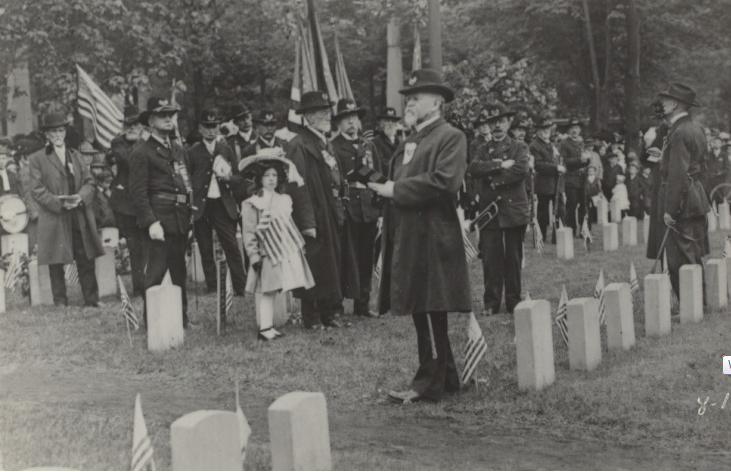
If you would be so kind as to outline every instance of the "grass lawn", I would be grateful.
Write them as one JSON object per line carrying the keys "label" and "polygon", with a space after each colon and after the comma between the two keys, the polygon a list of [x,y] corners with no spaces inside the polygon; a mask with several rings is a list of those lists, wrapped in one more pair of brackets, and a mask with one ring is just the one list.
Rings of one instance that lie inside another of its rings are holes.
{"label": "grass lawn", "polygon": [[[347,319],[353,326],[336,331],[308,333],[297,327],[285,327],[287,337],[272,344],[257,343],[252,298],[235,299],[236,324],[224,337],[215,336],[214,296],[202,296],[197,314],[191,297],[192,316],[201,326],[187,332],[184,347],[161,354],[148,353],[143,333],[133,333],[134,346],[130,347],[116,301],[107,310],[45,307],[29,309],[24,301],[10,298],[8,314],[0,315],[0,449],[6,470],[50,465],[87,469],[129,469],[134,396],[140,392],[158,469],[170,469],[169,425],[178,417],[198,409],[234,409],[233,380],[240,380],[243,408],[253,429],[246,468],[270,468],[266,409],[278,396],[294,390],[322,391],[327,397],[334,467],[346,469],[729,469],[731,461],[727,446],[731,424],[731,401],[721,410],[724,397],[731,389],[731,378],[721,375],[721,355],[731,354],[731,317],[726,313],[707,313],[702,323],[681,326],[674,317],[671,336],[658,339],[645,338],[642,296],[634,296],[637,345],[627,353],[604,353],[600,367],[591,373],[568,371],[567,351],[555,329],[556,384],[541,392],[521,393],[517,389],[513,324],[507,314],[479,320],[490,348],[477,371],[478,387],[437,404],[391,405],[384,400],[384,390],[406,386],[416,368],[416,339],[410,318],[385,317],[373,320]],[[524,284],[533,299],[547,298],[555,311],[562,284],[566,285],[570,298],[592,295],[599,269],[604,268],[606,282],[627,281],[632,260],[641,279],[653,265],[644,256],[644,246],[602,254],[595,229],[596,248],[587,255],[578,239],[573,261],[557,261],[551,244],[542,256],[528,248]],[[450,317],[452,345],[459,354],[465,339],[466,316]],[[478,261],[471,268],[475,311],[481,310],[482,276]],[[713,255],[720,256],[724,233],[713,234]],[[698,398],[710,397],[704,415],[698,415]],[[78,291],[72,301],[80,302]]]}

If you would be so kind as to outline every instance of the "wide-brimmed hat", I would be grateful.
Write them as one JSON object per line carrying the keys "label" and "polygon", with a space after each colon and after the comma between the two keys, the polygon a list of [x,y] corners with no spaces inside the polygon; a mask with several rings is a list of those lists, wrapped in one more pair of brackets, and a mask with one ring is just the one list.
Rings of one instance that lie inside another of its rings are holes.
{"label": "wide-brimmed hat", "polygon": [[304,185],[304,181],[291,160],[287,159],[284,152],[280,147],[262,149],[255,155],[249,156],[241,160],[238,165],[238,170],[242,175],[251,174],[258,176],[267,168],[273,166],[279,168],[286,177],[289,182],[293,182],[300,186]]}
{"label": "wide-brimmed hat", "polygon": [[413,71],[407,82],[407,86],[399,91],[400,94],[409,95],[420,92],[435,93],[441,95],[447,103],[454,99],[454,91],[444,83],[441,75],[438,71],[431,69],[421,69]]}
{"label": "wide-brimmed hat", "polygon": [[41,130],[45,131],[56,128],[64,127],[69,124],[66,114],[62,112],[58,111],[53,111],[43,115],[40,123]]}
{"label": "wide-brimmed hat", "polygon": [[336,112],[332,118],[332,119],[336,121],[347,116],[352,114],[356,114],[361,118],[365,115],[366,111],[362,108],[358,106],[354,100],[348,98],[344,98],[337,101]]}
{"label": "wide-brimmed hat", "polygon": [[299,107],[295,110],[299,115],[308,112],[332,108],[333,104],[326,93],[321,91],[310,91],[302,95]]}
{"label": "wide-brimmed hat", "polygon": [[100,153],[100,151],[95,148],[92,143],[88,142],[89,141],[84,141],[80,144],[79,148],[79,152],[82,154],[93,155]]}
{"label": "wide-brimmed hat", "polygon": [[473,122],[474,127],[478,127],[489,122],[489,118],[490,118],[489,114],[486,108],[483,108],[479,113],[477,117]]}
{"label": "wide-brimmed hat", "polygon": [[277,120],[275,114],[270,110],[261,110],[257,116],[253,120],[253,122],[259,124],[267,126],[270,125],[277,125]]}
{"label": "wide-brimmed hat", "polygon": [[382,113],[377,116],[377,120],[398,121],[402,120],[398,114],[395,108],[391,107],[387,107]]}
{"label": "wide-brimmed hat", "polygon": [[171,104],[169,100],[153,96],[148,99],[147,104],[147,109],[139,115],[139,122],[148,127],[149,123],[149,117],[154,114],[174,114],[179,112],[180,108],[173,104]]}
{"label": "wide-brimmed hat", "polygon": [[244,104],[237,104],[232,107],[229,117],[230,120],[235,120],[246,117],[246,116],[251,114],[251,110]]}
{"label": "wide-brimmed hat", "polygon": [[140,116],[140,111],[136,105],[131,104],[126,106],[124,110],[124,125],[129,126],[133,125],[139,122]]}
{"label": "wide-brimmed hat", "polygon": [[485,122],[490,123],[507,116],[511,116],[515,115],[515,112],[509,109],[503,104],[499,102],[495,102],[485,107],[484,112],[486,113],[486,117]]}
{"label": "wide-brimmed hat", "polygon": [[535,124],[535,128],[538,129],[543,129],[551,127],[555,124],[554,123],[553,119],[548,116],[540,116]]}
{"label": "wide-brimmed hat", "polygon": [[583,124],[581,120],[577,117],[570,117],[568,122],[566,126],[568,128],[567,129],[572,127],[575,126],[583,127]]}
{"label": "wide-brimmed hat", "polygon": [[206,109],[202,111],[199,121],[199,124],[204,125],[217,125],[221,123],[221,119],[216,109]]}
{"label": "wide-brimmed hat", "polygon": [[667,89],[657,94],[658,97],[666,97],[671,98],[691,106],[696,107],[700,106],[696,101],[696,92],[690,87],[681,83],[671,83]]}

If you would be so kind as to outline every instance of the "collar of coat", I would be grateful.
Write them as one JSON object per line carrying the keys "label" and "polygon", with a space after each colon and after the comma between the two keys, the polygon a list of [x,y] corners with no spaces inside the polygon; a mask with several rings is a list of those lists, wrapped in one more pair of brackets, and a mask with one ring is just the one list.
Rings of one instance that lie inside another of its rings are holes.
{"label": "collar of coat", "polygon": [[447,124],[443,117],[438,117],[435,121],[429,123],[423,128],[417,132],[416,132],[405,141],[408,142],[417,142],[424,138],[423,137],[427,135],[433,130],[437,127],[443,124]]}
{"label": "collar of coat", "polygon": [[150,135],[147,140],[147,143],[153,147],[158,155],[163,158],[167,160],[181,160],[178,157],[179,153],[175,152],[178,146],[174,141],[170,140],[170,148],[168,148],[158,139]]}

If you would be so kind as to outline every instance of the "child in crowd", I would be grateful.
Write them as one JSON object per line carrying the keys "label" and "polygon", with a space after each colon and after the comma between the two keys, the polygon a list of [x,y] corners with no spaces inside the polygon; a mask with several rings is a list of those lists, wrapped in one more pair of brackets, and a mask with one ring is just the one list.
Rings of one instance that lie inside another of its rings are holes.
{"label": "child in crowd", "polygon": [[640,173],[640,167],[637,161],[631,161],[629,165],[629,177],[626,183],[630,206],[628,214],[642,221],[646,210],[645,197],[648,192],[646,184]]}
{"label": "child in crowd", "polygon": [[627,188],[625,184],[625,177],[623,173],[616,176],[616,183],[612,191],[611,204],[615,205],[615,208],[621,212],[621,217],[624,218],[630,210],[630,203]]}
{"label": "child in crowd", "polygon": [[295,167],[284,158],[275,158],[266,155],[247,158],[241,162],[239,168],[244,172],[249,173],[253,171],[256,188],[254,195],[242,202],[243,243],[250,262],[246,285],[247,292],[261,295],[257,313],[259,326],[258,339],[265,341],[271,341],[284,335],[273,327],[274,305],[275,297],[278,293],[300,288],[308,289],[314,286],[314,280],[304,255],[304,240],[292,219],[292,201],[290,196],[280,192],[288,180],[284,169],[289,165],[290,180],[302,181]]}
{"label": "child in crowd", "polygon": [[586,200],[589,214],[588,225],[590,230],[592,224],[597,222],[598,215],[597,211],[600,197],[602,198],[601,180],[597,175],[597,169],[594,165],[590,165],[587,169],[587,175],[585,185],[585,202]]}

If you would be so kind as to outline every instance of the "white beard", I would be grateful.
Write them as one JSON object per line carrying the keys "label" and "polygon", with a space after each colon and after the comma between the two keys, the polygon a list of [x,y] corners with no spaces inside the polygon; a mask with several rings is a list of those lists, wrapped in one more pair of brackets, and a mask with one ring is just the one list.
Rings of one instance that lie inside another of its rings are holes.
{"label": "white beard", "polygon": [[404,119],[403,117],[404,122],[407,127],[414,127],[417,123],[417,119],[416,115],[412,112],[407,111],[404,115]]}

